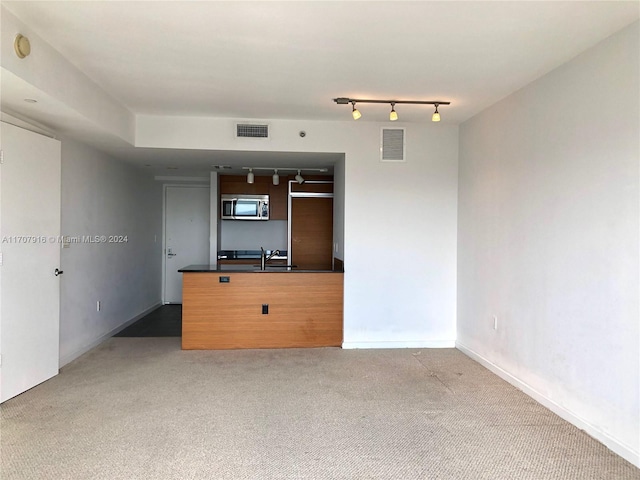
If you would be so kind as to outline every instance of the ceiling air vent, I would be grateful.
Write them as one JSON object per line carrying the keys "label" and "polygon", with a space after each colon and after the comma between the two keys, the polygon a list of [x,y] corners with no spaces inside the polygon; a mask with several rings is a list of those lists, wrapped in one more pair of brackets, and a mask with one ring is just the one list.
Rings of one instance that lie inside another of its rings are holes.
{"label": "ceiling air vent", "polygon": [[386,128],[382,128],[381,139],[381,161],[392,162],[405,162],[405,128],[399,128],[394,129]]}
{"label": "ceiling air vent", "polygon": [[269,125],[249,124],[236,124],[236,137],[253,138],[269,138]]}

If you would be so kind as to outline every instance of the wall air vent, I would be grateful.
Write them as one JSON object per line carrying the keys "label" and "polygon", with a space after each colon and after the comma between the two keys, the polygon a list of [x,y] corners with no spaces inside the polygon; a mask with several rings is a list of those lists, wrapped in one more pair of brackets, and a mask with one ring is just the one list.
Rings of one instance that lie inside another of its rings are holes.
{"label": "wall air vent", "polygon": [[405,128],[381,128],[381,144],[380,148],[381,156],[381,161],[386,162],[402,162],[406,161],[405,154]]}
{"label": "wall air vent", "polygon": [[236,137],[249,138],[269,138],[269,126],[261,124],[242,124],[238,123],[236,126]]}

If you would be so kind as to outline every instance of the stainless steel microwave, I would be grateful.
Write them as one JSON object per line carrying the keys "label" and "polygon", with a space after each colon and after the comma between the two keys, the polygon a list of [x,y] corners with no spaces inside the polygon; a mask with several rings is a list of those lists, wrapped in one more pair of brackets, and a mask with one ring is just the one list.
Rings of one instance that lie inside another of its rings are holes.
{"label": "stainless steel microwave", "polygon": [[269,220],[269,195],[246,195],[224,194],[221,197],[221,219],[236,220]]}

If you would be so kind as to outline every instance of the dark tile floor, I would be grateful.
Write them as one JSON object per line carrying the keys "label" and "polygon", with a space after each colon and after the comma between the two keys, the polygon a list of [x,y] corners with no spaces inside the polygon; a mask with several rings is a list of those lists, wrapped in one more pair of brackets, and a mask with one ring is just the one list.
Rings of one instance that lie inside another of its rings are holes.
{"label": "dark tile floor", "polygon": [[181,337],[182,329],[182,305],[163,305],[142,318],[115,335],[117,337]]}

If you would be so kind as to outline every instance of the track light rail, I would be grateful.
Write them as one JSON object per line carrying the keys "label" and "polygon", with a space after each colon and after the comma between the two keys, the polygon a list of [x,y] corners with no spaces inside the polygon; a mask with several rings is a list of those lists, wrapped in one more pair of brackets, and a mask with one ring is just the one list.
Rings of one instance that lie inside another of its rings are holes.
{"label": "track light rail", "polygon": [[451,102],[441,101],[425,101],[403,100],[385,100],[363,99],[359,99],[343,97],[339,97],[332,100],[338,104],[348,104],[353,102],[358,103],[368,103],[391,104],[391,103],[398,104],[414,104],[437,105],[450,105]]}

